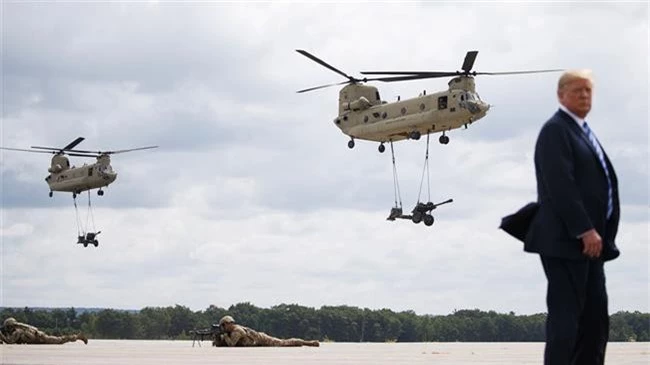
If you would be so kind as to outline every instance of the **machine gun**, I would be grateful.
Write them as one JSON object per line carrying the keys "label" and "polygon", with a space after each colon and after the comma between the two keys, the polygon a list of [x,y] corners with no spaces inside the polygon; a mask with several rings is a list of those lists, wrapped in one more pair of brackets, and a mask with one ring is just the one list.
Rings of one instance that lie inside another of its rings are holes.
{"label": "machine gun", "polygon": [[403,215],[401,207],[393,207],[387,219],[393,221],[398,218],[401,219],[408,219],[412,220],[416,224],[424,221],[425,225],[429,226],[433,225],[434,221],[434,217],[431,215],[431,211],[435,209],[439,206],[445,204],[453,202],[453,199],[449,199],[439,203],[428,202],[426,203],[418,202],[412,211],[412,215]]}
{"label": "machine gun", "polygon": [[206,339],[212,340],[212,345],[215,346],[219,345],[221,338],[220,334],[222,334],[220,326],[217,324],[212,324],[210,328],[196,329],[190,330],[189,333],[192,337],[192,348],[196,344],[194,343],[198,341],[199,346],[201,347],[201,342]]}

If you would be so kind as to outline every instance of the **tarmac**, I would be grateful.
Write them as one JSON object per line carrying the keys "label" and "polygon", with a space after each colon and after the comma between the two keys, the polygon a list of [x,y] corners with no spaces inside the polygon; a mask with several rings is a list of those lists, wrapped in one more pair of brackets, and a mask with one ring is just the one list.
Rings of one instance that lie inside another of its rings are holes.
{"label": "tarmac", "polygon": [[[542,364],[544,343],[336,343],[324,342],[320,347],[282,348],[275,347],[243,348],[213,348],[208,340],[192,347],[192,341],[170,341],[96,340],[90,339],[87,346],[80,342],[58,345],[0,345],[0,365],[63,365],[133,364],[142,365],[180,364],[236,363],[243,364],[323,365],[328,364],[380,365],[385,364],[495,364],[503,365]],[[650,365],[650,342],[638,343],[609,343],[605,363],[619,365]]]}

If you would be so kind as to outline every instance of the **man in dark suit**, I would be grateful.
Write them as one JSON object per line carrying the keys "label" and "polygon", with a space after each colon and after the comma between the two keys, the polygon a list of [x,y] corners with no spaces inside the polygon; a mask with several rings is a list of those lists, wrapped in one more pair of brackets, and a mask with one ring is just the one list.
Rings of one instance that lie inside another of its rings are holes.
{"label": "man in dark suit", "polygon": [[548,315],[546,325],[546,343],[544,361],[546,365],[580,365],[603,364],[609,330],[608,301],[605,282],[604,262],[619,257],[619,251],[615,244],[619,221],[619,199],[617,179],[613,166],[585,119],[591,108],[593,81],[590,71],[585,70],[565,72],[559,80],[557,94],[561,108],[544,124],[539,134],[535,149],[535,165],[539,206],[526,232],[524,248],[526,252],[539,253],[548,282],[547,293]]}

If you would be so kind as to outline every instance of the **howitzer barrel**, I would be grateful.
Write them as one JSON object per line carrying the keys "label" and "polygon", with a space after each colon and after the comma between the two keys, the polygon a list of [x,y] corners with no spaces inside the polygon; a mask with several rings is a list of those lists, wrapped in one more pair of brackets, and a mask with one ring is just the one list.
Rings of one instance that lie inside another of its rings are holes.
{"label": "howitzer barrel", "polygon": [[451,198],[447,200],[436,204],[434,204],[434,208],[441,205],[453,202],[453,198],[452,200]]}

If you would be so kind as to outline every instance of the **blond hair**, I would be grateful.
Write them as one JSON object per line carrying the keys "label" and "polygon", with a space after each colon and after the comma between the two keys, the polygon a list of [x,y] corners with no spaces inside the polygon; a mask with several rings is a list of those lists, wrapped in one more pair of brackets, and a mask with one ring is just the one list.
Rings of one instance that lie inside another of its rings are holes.
{"label": "blond hair", "polygon": [[569,70],[563,73],[558,82],[558,91],[568,84],[574,81],[579,80],[588,80],[593,86],[594,82],[592,71],[588,69],[579,69],[577,70]]}

